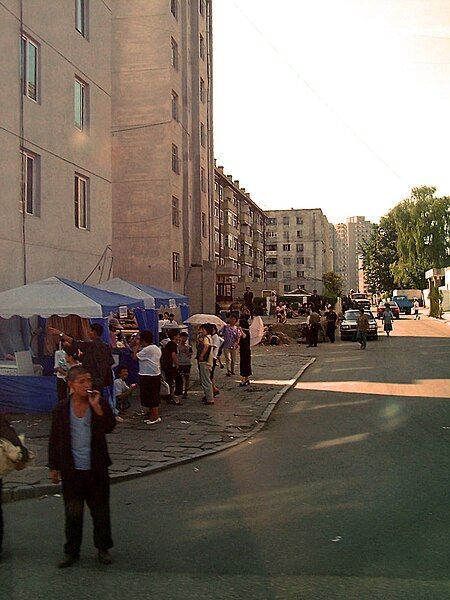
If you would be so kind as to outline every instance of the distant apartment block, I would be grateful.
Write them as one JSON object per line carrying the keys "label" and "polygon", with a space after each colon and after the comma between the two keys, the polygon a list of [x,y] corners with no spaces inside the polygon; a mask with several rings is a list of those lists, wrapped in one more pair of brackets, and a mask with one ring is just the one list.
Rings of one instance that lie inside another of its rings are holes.
{"label": "distant apartment block", "polygon": [[362,261],[360,260],[362,243],[370,237],[372,230],[372,223],[366,220],[364,216],[354,216],[347,219],[346,223],[341,223],[335,226],[337,234],[337,272],[342,275],[344,282],[344,289],[347,293],[351,290],[358,291],[356,290],[365,291],[360,287],[365,285],[363,274],[360,273],[362,266]]}
{"label": "distant apartment block", "polygon": [[309,290],[317,289],[319,293],[323,293],[323,274],[333,270],[334,264],[334,238],[328,221],[321,209],[293,209],[289,210],[274,210],[265,212],[267,218],[266,241],[266,262],[268,287],[272,283],[281,284],[284,292],[289,292],[299,287]]}
{"label": "distant apartment block", "polygon": [[219,166],[215,168],[215,190],[213,216],[214,238],[214,257],[216,262],[217,276],[217,298],[219,302],[224,302],[237,296],[233,291],[236,283],[247,284],[251,287],[261,287],[265,280],[265,246],[266,218],[264,213],[251,198],[249,193],[230,175],[225,175],[223,167]]}

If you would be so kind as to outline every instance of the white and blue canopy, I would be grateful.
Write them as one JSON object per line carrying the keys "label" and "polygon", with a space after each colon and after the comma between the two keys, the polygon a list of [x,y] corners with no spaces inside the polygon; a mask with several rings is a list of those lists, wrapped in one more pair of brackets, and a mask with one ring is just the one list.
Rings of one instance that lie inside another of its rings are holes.
{"label": "white and blue canopy", "polygon": [[144,308],[145,304],[143,300],[135,297],[108,291],[88,285],[75,282],[59,277],[51,277],[47,279],[5,291],[0,293],[0,317],[7,318],[14,316],[29,318],[36,315],[47,318],[53,315],[57,315],[62,317],[70,315],[77,315],[83,318],[104,318],[116,311],[121,307],[134,308]]}
{"label": "white and blue canopy", "polygon": [[153,309],[161,307],[167,307],[173,304],[179,306],[188,305],[189,301],[188,297],[184,295],[139,283],[131,282],[126,281],[120,278],[114,278],[110,280],[96,285],[98,289],[106,290],[126,295],[143,300],[146,308]]}

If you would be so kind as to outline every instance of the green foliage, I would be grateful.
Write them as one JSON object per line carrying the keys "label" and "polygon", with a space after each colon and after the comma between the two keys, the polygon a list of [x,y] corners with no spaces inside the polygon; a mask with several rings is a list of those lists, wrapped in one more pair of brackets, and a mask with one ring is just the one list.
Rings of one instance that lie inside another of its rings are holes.
{"label": "green foliage", "polygon": [[323,274],[322,279],[324,286],[324,291],[323,296],[325,297],[329,296],[338,298],[342,294],[342,290],[343,284],[341,276],[333,272],[328,272]]}
{"label": "green foliage", "polygon": [[430,290],[430,294],[429,298],[430,302],[430,316],[438,318],[442,318],[443,309],[442,304],[443,306],[443,295],[441,291],[438,287],[432,286]]}
{"label": "green foliage", "polygon": [[435,198],[436,188],[426,186],[412,189],[411,197],[401,202],[381,219],[379,226],[375,226],[371,237],[362,247],[363,258],[369,290],[373,292],[390,291],[395,288],[414,288],[423,289],[426,285],[424,274],[427,269],[445,267],[449,259],[448,250],[450,246],[450,197]]}

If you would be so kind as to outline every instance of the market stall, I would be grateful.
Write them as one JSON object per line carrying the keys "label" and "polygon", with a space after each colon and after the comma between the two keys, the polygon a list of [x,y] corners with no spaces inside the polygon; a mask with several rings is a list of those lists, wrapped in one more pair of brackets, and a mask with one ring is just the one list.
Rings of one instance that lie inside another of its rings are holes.
{"label": "market stall", "polygon": [[[5,319],[19,318],[24,319],[39,318],[40,343],[38,348],[43,349],[45,342],[45,331],[48,319],[56,316],[62,318],[74,316],[86,319],[91,323],[98,322],[104,326],[105,341],[109,341],[108,322],[109,316],[122,308],[140,310],[146,309],[143,300],[97,288],[58,277],[52,277],[47,279],[9,290],[0,293],[0,318]],[[56,401],[56,386],[55,377],[21,376],[19,371],[16,375],[0,375],[0,412],[48,412]],[[24,327],[21,320],[19,326]],[[11,361],[11,369],[15,362]]]}

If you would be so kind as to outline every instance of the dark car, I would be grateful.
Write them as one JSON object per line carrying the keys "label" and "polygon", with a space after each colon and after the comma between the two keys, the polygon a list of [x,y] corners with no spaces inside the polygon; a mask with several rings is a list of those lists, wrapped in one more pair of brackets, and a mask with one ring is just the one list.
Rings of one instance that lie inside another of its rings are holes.
{"label": "dark car", "polygon": [[395,302],[391,301],[387,302],[384,302],[378,306],[377,311],[377,318],[381,319],[384,313],[385,307],[387,303],[390,307],[393,314],[394,318],[399,319],[400,319],[400,311],[399,307]]}
{"label": "dark car", "polygon": [[[340,334],[341,340],[356,340],[357,324],[357,319],[360,311],[352,309],[346,311],[340,325]],[[378,340],[378,327],[373,313],[369,310],[365,310],[364,312],[367,316],[369,321],[369,331],[366,337],[369,339]]]}

